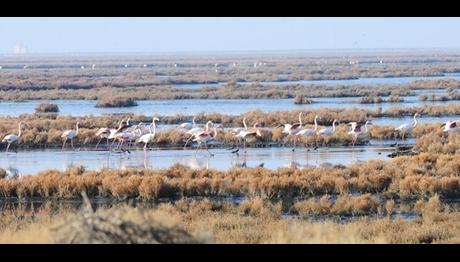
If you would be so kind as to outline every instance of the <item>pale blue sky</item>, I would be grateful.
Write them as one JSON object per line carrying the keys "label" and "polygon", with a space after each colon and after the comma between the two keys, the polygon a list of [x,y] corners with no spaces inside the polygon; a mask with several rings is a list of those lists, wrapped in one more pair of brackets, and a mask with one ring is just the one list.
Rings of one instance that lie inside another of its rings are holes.
{"label": "pale blue sky", "polygon": [[0,53],[12,53],[15,45],[24,44],[30,53],[100,52],[155,52],[212,51],[279,50],[359,48],[460,48],[460,18],[455,18],[0,18]]}

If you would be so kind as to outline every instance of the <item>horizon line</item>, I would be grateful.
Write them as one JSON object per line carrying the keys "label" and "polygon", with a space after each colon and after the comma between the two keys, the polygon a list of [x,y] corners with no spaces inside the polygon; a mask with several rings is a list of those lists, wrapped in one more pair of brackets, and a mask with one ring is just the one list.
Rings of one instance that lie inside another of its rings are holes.
{"label": "horizon line", "polygon": [[0,53],[0,56],[25,57],[28,56],[52,56],[69,55],[82,56],[86,55],[90,56],[99,55],[132,55],[136,54],[139,55],[182,55],[186,54],[190,55],[197,54],[261,54],[284,53],[322,53],[347,52],[374,52],[378,51],[395,52],[410,51],[414,52],[433,51],[460,51],[460,47],[443,47],[421,48],[415,47],[413,48],[326,48],[304,49],[282,49],[260,50],[222,50],[200,51],[124,51],[106,52],[102,51],[76,52],[31,52],[23,54],[7,53]]}

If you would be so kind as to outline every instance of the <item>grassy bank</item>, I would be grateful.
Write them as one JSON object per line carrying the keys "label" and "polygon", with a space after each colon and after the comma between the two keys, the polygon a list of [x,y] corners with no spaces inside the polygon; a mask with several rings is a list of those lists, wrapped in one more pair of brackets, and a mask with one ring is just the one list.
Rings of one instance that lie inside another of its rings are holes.
{"label": "grassy bank", "polygon": [[282,217],[282,210],[280,204],[254,199],[248,200],[238,205],[227,203],[216,203],[209,201],[182,200],[174,203],[163,203],[153,208],[119,206],[99,209],[94,212],[87,205],[80,210],[43,208],[36,212],[19,209],[8,210],[0,213],[0,243],[7,243],[460,243],[460,212],[445,210],[436,198],[432,198],[427,201],[421,201],[420,216],[412,220],[392,219],[388,216],[378,217],[364,217],[355,219],[349,222],[341,223],[328,219],[318,221],[301,218],[287,219]]}
{"label": "grassy bank", "polygon": [[460,157],[456,155],[439,155],[424,153],[416,156],[405,156],[386,161],[371,161],[344,166],[338,165],[332,168],[323,168],[307,167],[302,169],[282,168],[275,170],[260,168],[235,168],[227,171],[207,170],[196,170],[178,165],[162,170],[149,170],[141,169],[86,171],[82,168],[75,168],[62,172],[55,170],[44,171],[34,176],[26,176],[16,180],[0,179],[0,195],[4,197],[14,197],[25,198],[38,197],[46,199],[67,199],[78,198],[81,191],[85,190],[90,197],[107,197],[117,199],[135,198],[144,199],[153,199],[204,196],[208,197],[225,196],[237,196],[260,197],[270,199],[319,196],[326,194],[339,194],[356,193],[363,194],[370,193],[392,198],[408,198],[438,195],[445,197],[458,197],[460,193]]}

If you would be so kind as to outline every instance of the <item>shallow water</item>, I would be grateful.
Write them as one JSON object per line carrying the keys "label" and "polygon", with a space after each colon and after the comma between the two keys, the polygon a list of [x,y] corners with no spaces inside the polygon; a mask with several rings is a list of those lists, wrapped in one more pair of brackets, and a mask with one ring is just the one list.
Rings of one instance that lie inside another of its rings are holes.
{"label": "shallow water", "polygon": [[[460,80],[460,73],[448,73],[443,76],[415,77],[378,77],[364,78],[352,79],[330,80],[308,80],[286,81],[262,81],[257,83],[264,85],[324,85],[328,86],[345,85],[343,86],[352,85],[364,85],[368,86],[387,85],[395,85],[406,84],[418,80],[434,80],[450,78]],[[222,83],[206,84],[201,83],[199,84],[177,84],[169,85],[175,88],[193,89],[197,89],[201,88],[205,86],[210,87],[220,87],[226,83]],[[236,82],[239,84],[244,85],[255,84],[256,82],[248,81],[250,82]]]}
{"label": "shallow water", "polygon": [[[404,103],[360,104],[360,97],[333,98],[329,97],[313,98],[314,103],[310,104],[298,105],[294,104],[293,99],[225,99],[169,100],[139,101],[137,106],[133,107],[115,108],[95,108],[96,101],[78,100],[56,100],[51,102],[57,104],[60,110],[59,115],[71,115],[76,116],[112,114],[131,113],[149,115],[155,114],[169,116],[180,114],[187,115],[193,115],[204,112],[209,113],[219,112],[234,115],[239,115],[246,112],[260,109],[265,112],[293,110],[298,110],[302,109],[309,110],[324,108],[356,108],[376,110],[380,108],[383,110],[393,107],[411,107],[429,105],[441,105],[456,104],[460,101],[430,102],[428,101],[420,102],[416,96],[406,96]],[[27,113],[34,113],[36,106],[43,101],[32,100],[24,102],[0,102],[0,116],[16,116]]]}
{"label": "shallow water", "polygon": [[263,163],[266,168],[275,169],[280,167],[293,166],[299,167],[342,164],[346,165],[352,163],[374,159],[388,159],[387,155],[393,150],[389,147],[376,145],[372,146],[350,148],[346,147],[334,148],[320,148],[316,151],[298,148],[294,154],[290,148],[248,148],[245,155],[242,148],[238,157],[226,149],[209,149],[215,155],[211,157],[205,150],[195,153],[195,149],[186,149],[164,150],[156,149],[148,151],[146,157],[142,150],[132,150],[130,154],[117,153],[105,151],[68,151],[50,150],[20,151],[16,153],[0,153],[0,167],[7,170],[9,177],[15,174],[24,175],[32,175],[44,170],[51,169],[64,170],[70,167],[84,166],[88,170],[97,170],[105,168],[123,169],[128,168],[167,168],[177,163],[185,165],[191,168],[208,168],[224,170],[237,166],[256,167]]}

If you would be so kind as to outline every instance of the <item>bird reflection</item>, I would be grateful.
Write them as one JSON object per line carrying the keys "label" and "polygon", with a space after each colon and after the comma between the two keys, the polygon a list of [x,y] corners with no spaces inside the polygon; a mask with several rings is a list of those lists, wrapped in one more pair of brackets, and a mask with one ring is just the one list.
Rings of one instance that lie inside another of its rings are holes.
{"label": "bird reflection", "polygon": [[291,153],[291,157],[288,163],[284,165],[283,166],[283,167],[290,168],[301,168],[301,164],[297,161],[297,156],[295,151],[292,151]]}
{"label": "bird reflection", "polygon": [[203,169],[201,168],[209,169],[209,162],[210,156],[208,155],[204,155],[201,157],[196,156],[198,155],[193,155],[188,158],[184,159],[186,161],[183,161],[185,165],[193,169]]}

